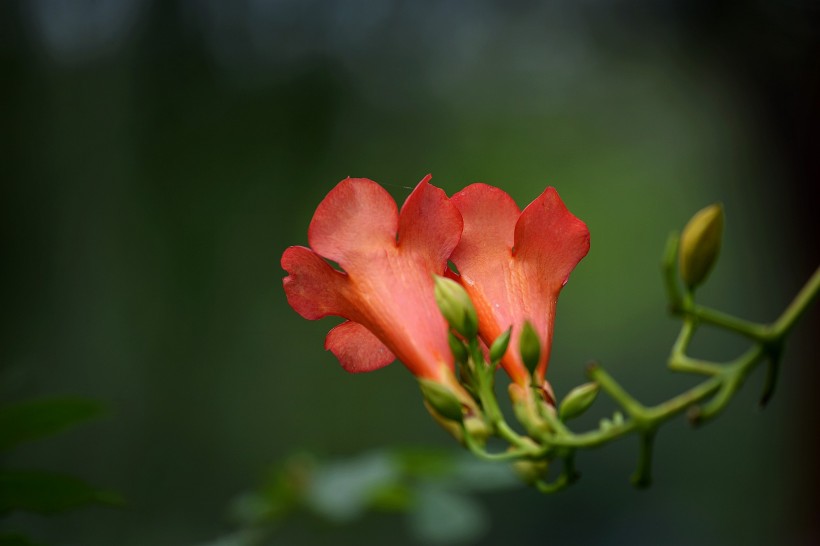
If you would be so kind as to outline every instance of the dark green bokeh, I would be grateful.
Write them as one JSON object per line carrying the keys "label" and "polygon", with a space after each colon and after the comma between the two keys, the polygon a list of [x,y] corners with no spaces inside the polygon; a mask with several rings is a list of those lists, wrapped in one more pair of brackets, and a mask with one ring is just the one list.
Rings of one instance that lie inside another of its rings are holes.
{"label": "dark green bokeh", "polygon": [[[0,198],[3,252],[0,392],[6,400],[65,393],[96,397],[109,406],[113,418],[21,450],[11,461],[76,474],[124,494],[130,506],[124,511],[94,509],[54,519],[16,518],[36,538],[59,544],[177,545],[207,541],[229,528],[224,516],[230,497],[256,483],[268,463],[303,448],[335,457],[389,445],[451,445],[422,408],[416,383],[398,363],[375,374],[348,376],[321,347],[332,319],[310,324],[286,306],[278,260],[286,245],[304,244],[312,210],[337,181],[351,174],[381,181],[400,202],[428,171],[449,194],[476,180],[501,186],[523,205],[554,184],[569,208],[590,226],[593,247],[562,293],[549,378],[560,395],[581,382],[584,362],[600,358],[638,397],[655,402],[691,384],[662,368],[678,324],[667,317],[657,265],[666,235],[708,202],[723,201],[727,216],[723,257],[701,293],[703,301],[753,320],[773,319],[817,265],[816,198],[799,183],[816,180],[816,158],[803,138],[817,123],[817,81],[804,76],[818,55],[817,12],[795,3],[738,10],[718,1],[709,13],[679,1],[642,12],[606,2],[494,7],[489,3],[385,2],[378,10],[364,2],[264,3],[112,2],[108,11],[81,3],[61,9],[45,1],[4,3],[1,14],[3,183]],[[485,544],[760,544],[812,542],[817,473],[814,469],[816,422],[816,310],[801,324],[786,354],[780,388],[766,412],[755,411],[761,377],[750,382],[723,418],[695,433],[675,422],[658,436],[656,486],[642,493],[628,487],[637,446],[626,441],[580,457],[581,482],[568,492],[547,498],[526,489],[482,497],[495,515]],[[347,528],[304,520],[282,531],[290,543],[413,544],[394,519],[375,517]],[[705,335],[694,348],[716,358],[731,357],[744,345],[733,338]]]}

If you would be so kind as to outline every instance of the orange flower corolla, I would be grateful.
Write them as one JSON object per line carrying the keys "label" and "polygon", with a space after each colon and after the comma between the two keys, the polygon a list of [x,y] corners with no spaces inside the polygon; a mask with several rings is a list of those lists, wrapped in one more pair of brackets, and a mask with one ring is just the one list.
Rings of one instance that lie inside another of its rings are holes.
{"label": "orange flower corolla", "polygon": [[[280,265],[289,273],[283,282],[289,304],[303,317],[313,320],[332,315],[348,319],[328,332],[325,344],[348,372],[366,372],[381,368],[397,358],[417,377],[445,384],[458,394],[462,393],[453,372],[454,361],[448,342],[448,326],[435,303],[433,274],[443,275],[450,254],[459,241],[462,229],[461,215],[442,190],[429,184],[429,174],[414,189],[399,212],[395,202],[386,190],[371,180],[349,178],[340,182],[319,205],[309,226],[308,239],[311,248],[296,246],[285,249]],[[336,261],[343,271],[335,270],[326,260]]]}
{"label": "orange flower corolla", "polygon": [[568,211],[554,188],[549,187],[522,212],[507,193],[497,188],[483,184],[472,184],[450,198],[462,214],[464,225],[461,240],[450,258],[458,269],[459,279],[475,305],[479,320],[479,334],[488,345],[512,325],[511,341],[501,363],[515,384],[527,388],[532,380],[519,352],[519,340],[524,322],[529,321],[538,335],[541,346],[540,356],[534,375],[535,385],[549,389],[544,380],[550,353],[555,313],[558,296],[573,269],[589,250],[589,231],[584,223]]}

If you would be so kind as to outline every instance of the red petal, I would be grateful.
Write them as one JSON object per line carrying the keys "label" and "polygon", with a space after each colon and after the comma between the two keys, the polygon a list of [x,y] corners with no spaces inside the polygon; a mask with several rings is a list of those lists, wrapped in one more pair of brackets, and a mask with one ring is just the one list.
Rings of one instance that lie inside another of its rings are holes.
{"label": "red petal", "polygon": [[396,358],[390,350],[372,333],[365,327],[358,323],[350,321],[346,321],[332,329],[327,335],[324,348],[331,351],[337,358],[345,370],[351,373],[359,373],[373,371],[381,368],[393,362]]}
{"label": "red petal", "polygon": [[476,265],[474,261],[493,261],[502,255],[508,257],[513,246],[515,226],[520,214],[520,210],[513,199],[502,189],[479,183],[467,187],[453,196],[450,200],[459,210],[463,218],[463,230],[461,240],[450,259],[458,265],[459,261],[469,262],[468,266]]}
{"label": "red petal", "polygon": [[483,184],[473,184],[451,198],[462,214],[464,221],[464,230],[461,241],[451,257],[461,274],[461,281],[476,307],[481,335],[487,342],[491,342],[512,324],[513,326],[512,341],[502,364],[515,382],[526,382],[528,374],[515,349],[522,321],[520,315],[521,295],[516,292],[524,288],[511,270],[515,226],[520,214],[519,208],[507,193],[497,188]]}
{"label": "red petal", "polygon": [[330,315],[342,315],[349,306],[343,295],[348,282],[346,275],[334,269],[323,259],[310,249],[299,246],[294,246],[286,249],[281,259],[281,266],[290,274],[282,280],[288,302],[300,315],[307,319],[314,320]]}
{"label": "red petal", "polygon": [[310,245],[319,255],[337,262],[349,272],[351,267],[361,266],[365,268],[368,255],[387,245],[395,246],[398,218],[397,206],[390,194],[375,182],[367,179],[347,178],[339,183],[318,206],[309,227],[308,238]]}
{"label": "red petal", "polygon": [[427,175],[410,194],[402,207],[399,219],[398,244],[402,252],[413,251],[428,259],[430,267],[435,271],[442,272],[448,258],[458,243],[461,236],[463,223],[460,212],[450,201],[443,190],[429,184],[432,175]]}
{"label": "red petal", "polygon": [[587,226],[567,209],[554,188],[549,187],[523,211],[515,227],[515,256],[518,261],[535,265],[536,271],[531,272],[547,283],[556,295],[567,280],[570,273],[582,258],[588,253],[590,244],[589,232]]}
{"label": "red petal", "polygon": [[463,216],[464,226],[462,238],[451,258],[461,274],[462,280],[476,307],[483,332],[493,339],[514,322],[514,307],[510,298],[517,299],[511,292],[509,284],[509,274],[515,226],[520,214],[519,208],[507,193],[497,188],[483,184],[473,184],[453,196],[452,200]]}

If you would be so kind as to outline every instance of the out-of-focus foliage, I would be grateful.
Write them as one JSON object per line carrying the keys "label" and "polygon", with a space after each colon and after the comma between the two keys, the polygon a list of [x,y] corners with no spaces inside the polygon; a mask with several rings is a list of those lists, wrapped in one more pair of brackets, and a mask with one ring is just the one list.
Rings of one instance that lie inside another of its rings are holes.
{"label": "out-of-focus foliage", "polygon": [[407,514],[406,526],[421,544],[449,544],[475,541],[486,532],[492,517],[472,496],[478,492],[509,489],[520,486],[520,482],[510,467],[478,461],[466,454],[437,450],[411,449],[384,449],[345,460],[323,461],[306,454],[295,455],[272,470],[259,490],[241,495],[233,502],[232,517],[239,529],[204,546],[247,546],[276,543],[276,530],[298,511],[305,511],[335,524],[356,525],[356,521],[371,512],[396,512]]}
{"label": "out-of-focus foliage", "polygon": [[[47,515],[52,515],[92,504],[118,505],[122,503],[121,497],[116,493],[100,490],[73,476],[36,470],[9,469],[4,466],[0,469],[0,517],[19,511]],[[24,443],[54,435],[86,421],[99,417],[103,412],[103,406],[94,400],[77,397],[63,397],[20,402],[0,407],[0,450],[5,451]],[[3,546],[35,544],[23,535],[16,533],[0,534],[0,542]]]}
{"label": "out-of-focus foliage", "polygon": [[82,398],[50,398],[10,404],[0,408],[0,452],[14,447],[21,443],[34,440],[61,432],[87,420],[96,418],[103,414],[103,406],[96,401]]}

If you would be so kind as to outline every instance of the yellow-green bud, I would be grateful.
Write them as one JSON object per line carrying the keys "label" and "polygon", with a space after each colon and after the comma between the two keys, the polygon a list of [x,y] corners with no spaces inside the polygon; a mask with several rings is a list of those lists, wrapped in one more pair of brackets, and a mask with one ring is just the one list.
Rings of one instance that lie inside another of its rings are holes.
{"label": "yellow-green bud", "polygon": [[559,408],[559,415],[560,419],[565,421],[571,419],[580,415],[588,409],[594,401],[599,391],[599,384],[592,382],[578,386],[572,389],[561,402]]}
{"label": "yellow-green bud", "polygon": [[542,479],[546,476],[549,469],[549,462],[545,459],[535,460],[524,459],[515,461],[512,465],[514,470],[521,480],[530,485],[537,481]]}
{"label": "yellow-green bud", "polygon": [[460,402],[452,392],[446,386],[434,381],[420,378],[419,383],[423,395],[425,399],[432,408],[444,418],[455,421],[462,421],[463,417],[462,406]]}
{"label": "yellow-green bud", "polygon": [[442,314],[447,321],[451,328],[466,338],[471,339],[476,337],[478,330],[478,320],[475,308],[467,293],[459,283],[451,279],[434,275],[434,293],[436,302]]}
{"label": "yellow-green bud", "polygon": [[697,212],[689,221],[682,232],[679,245],[679,268],[681,279],[690,290],[696,287],[704,281],[717,259],[720,250],[724,219],[722,204],[713,204]]}
{"label": "yellow-green bud", "polygon": [[529,372],[534,373],[540,359],[541,347],[540,341],[537,333],[529,321],[524,322],[519,340],[519,348],[522,359]]}
{"label": "yellow-green bud", "polygon": [[510,340],[512,327],[510,327],[495,339],[490,348],[490,358],[491,362],[497,362],[503,357],[507,350]]}

